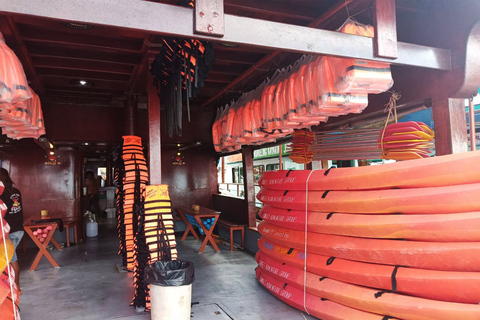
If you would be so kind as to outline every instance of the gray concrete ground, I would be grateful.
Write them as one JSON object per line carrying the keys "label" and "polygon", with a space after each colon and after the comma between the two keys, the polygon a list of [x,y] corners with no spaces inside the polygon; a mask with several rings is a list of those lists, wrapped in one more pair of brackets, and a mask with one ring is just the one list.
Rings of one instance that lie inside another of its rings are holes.
{"label": "gray concrete ground", "polygon": [[[21,287],[23,291],[20,302],[22,320],[99,320],[103,319],[134,320],[150,319],[150,313],[138,313],[129,305],[133,296],[132,273],[119,273],[116,265],[122,261],[117,254],[118,246],[114,220],[107,220],[100,224],[98,237],[85,239],[86,241],[59,251],[50,251],[62,268],[54,269],[44,257],[35,271],[28,271],[37,251],[32,248],[23,253],[19,250],[19,260],[22,268],[21,279]],[[266,291],[256,280],[254,271],[256,264],[253,256],[247,252],[239,251],[230,252],[227,245],[220,246],[221,251],[217,253],[209,245],[202,254],[197,253],[202,242],[189,237],[185,242],[177,238],[180,259],[192,261],[195,266],[196,280],[193,285],[192,302],[197,303],[192,306],[192,319],[197,320],[227,319],[244,320],[297,320],[314,319],[285,304]]]}

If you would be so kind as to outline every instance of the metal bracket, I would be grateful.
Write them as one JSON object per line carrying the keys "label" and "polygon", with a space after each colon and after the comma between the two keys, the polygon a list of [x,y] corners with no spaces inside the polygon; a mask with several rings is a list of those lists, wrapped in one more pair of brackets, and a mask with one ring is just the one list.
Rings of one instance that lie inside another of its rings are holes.
{"label": "metal bracket", "polygon": [[224,4],[223,0],[195,0],[195,7],[194,32],[200,34],[205,34],[213,36],[223,37],[225,33],[224,16]]}

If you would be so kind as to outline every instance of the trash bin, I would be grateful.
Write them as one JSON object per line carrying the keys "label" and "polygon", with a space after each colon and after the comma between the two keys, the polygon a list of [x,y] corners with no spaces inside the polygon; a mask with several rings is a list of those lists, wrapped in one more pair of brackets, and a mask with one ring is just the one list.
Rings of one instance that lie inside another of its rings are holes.
{"label": "trash bin", "polygon": [[194,266],[192,262],[188,261],[174,260],[176,261],[157,261],[145,268],[145,283],[150,284],[151,320],[189,320],[191,317],[191,306],[192,284],[195,280],[194,271]]}

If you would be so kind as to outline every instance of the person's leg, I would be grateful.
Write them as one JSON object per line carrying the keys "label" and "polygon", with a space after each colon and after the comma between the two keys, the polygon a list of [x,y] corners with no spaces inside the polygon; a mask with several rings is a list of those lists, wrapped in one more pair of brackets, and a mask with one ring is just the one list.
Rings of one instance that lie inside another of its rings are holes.
{"label": "person's leg", "polygon": [[20,242],[24,234],[24,231],[15,231],[17,232],[10,233],[8,237],[11,240],[15,250],[14,254],[10,262],[10,264],[12,267],[15,273],[15,282],[18,288],[19,288],[19,292],[21,293],[20,286],[20,267],[18,262],[18,258],[16,253],[16,249]]}

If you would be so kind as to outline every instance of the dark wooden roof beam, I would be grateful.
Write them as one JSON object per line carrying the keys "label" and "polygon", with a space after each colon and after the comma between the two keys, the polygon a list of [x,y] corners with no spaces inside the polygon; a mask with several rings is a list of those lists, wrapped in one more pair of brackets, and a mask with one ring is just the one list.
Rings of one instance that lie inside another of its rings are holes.
{"label": "dark wooden roof beam", "polygon": [[51,76],[69,78],[74,78],[94,81],[99,79],[102,80],[114,81],[123,82],[128,82],[130,76],[126,75],[110,73],[101,72],[97,72],[78,70],[71,70],[51,68],[45,68],[37,68],[37,71],[40,76]]}
{"label": "dark wooden roof beam", "polygon": [[6,41],[9,46],[13,47],[17,56],[24,62],[24,70],[26,74],[27,78],[31,83],[30,86],[32,86],[34,90],[36,90],[37,94],[43,94],[44,90],[43,85],[39,79],[36,70],[32,61],[28,53],[27,49],[18,29],[16,25],[11,16],[0,16],[0,30],[3,34]]}
{"label": "dark wooden roof beam", "polygon": [[77,70],[92,71],[108,73],[117,74],[123,74],[130,75],[133,70],[133,66],[125,65],[121,65],[104,62],[89,61],[74,59],[67,58],[41,57],[33,56],[32,60],[34,64],[37,68],[52,68],[72,70]]}
{"label": "dark wooden roof beam", "polygon": [[30,56],[41,57],[52,57],[64,59],[72,59],[92,61],[103,62],[108,62],[114,64],[119,64],[134,65],[138,64],[140,59],[137,54],[132,55],[116,53],[108,53],[96,51],[74,49],[62,47],[55,45],[50,45],[31,43],[28,46],[28,51]]}
{"label": "dark wooden roof beam", "polygon": [[143,39],[134,39],[136,40],[117,38],[96,37],[89,35],[64,33],[52,30],[42,30],[35,27],[24,25],[19,25],[19,29],[23,39],[28,42],[39,43],[48,43],[66,45],[64,46],[73,45],[77,47],[80,45],[85,48],[89,48],[102,49],[100,48],[114,49],[120,52],[140,52],[143,43]]}
{"label": "dark wooden roof beam", "polygon": [[[126,83],[116,82],[101,80],[95,80],[92,86],[96,89],[102,90],[125,91],[126,87]],[[69,80],[65,78],[58,77],[44,76],[40,76],[41,79],[46,87],[51,86],[59,88],[71,88],[73,87]],[[71,79],[74,80],[76,79]]]}
{"label": "dark wooden roof beam", "polygon": [[[93,2],[84,0],[71,0],[67,2],[62,0],[38,0],[33,3],[29,0],[17,0],[4,3],[0,9],[4,12],[23,14],[63,20],[141,30],[152,33],[191,38],[206,39],[211,41],[254,46],[291,52],[317,54],[356,58],[377,61],[391,61],[375,57],[372,39],[360,36],[281,23],[225,14],[225,36],[220,40],[212,36],[194,34],[193,9],[138,0],[133,0],[126,2],[119,2],[115,0],[106,0]],[[450,50],[408,43],[398,42],[398,59],[393,63],[403,65],[441,70],[451,70],[452,59]],[[42,32],[35,30],[38,36],[43,36]],[[93,40],[89,36],[86,45]],[[82,10],[71,10],[71,8],[82,8]],[[46,38],[55,38],[52,34]],[[137,20],[133,17],[143,17]],[[60,41],[63,39],[52,39]],[[115,6],[115,10],[110,9]]]}
{"label": "dark wooden roof beam", "polygon": [[102,96],[103,95],[119,97],[124,97],[125,94],[123,90],[112,90],[100,89],[93,87],[72,87],[74,86],[66,87],[62,87],[46,85],[45,90],[52,93],[71,93],[75,94],[76,93]]}
{"label": "dark wooden roof beam", "polygon": [[273,2],[261,1],[230,0],[230,1],[224,3],[226,12],[234,14],[239,10],[268,16],[272,16],[286,20],[303,21],[306,23],[313,21],[316,17],[311,15],[316,14],[315,10],[305,10],[306,7],[289,5],[278,1]]}

